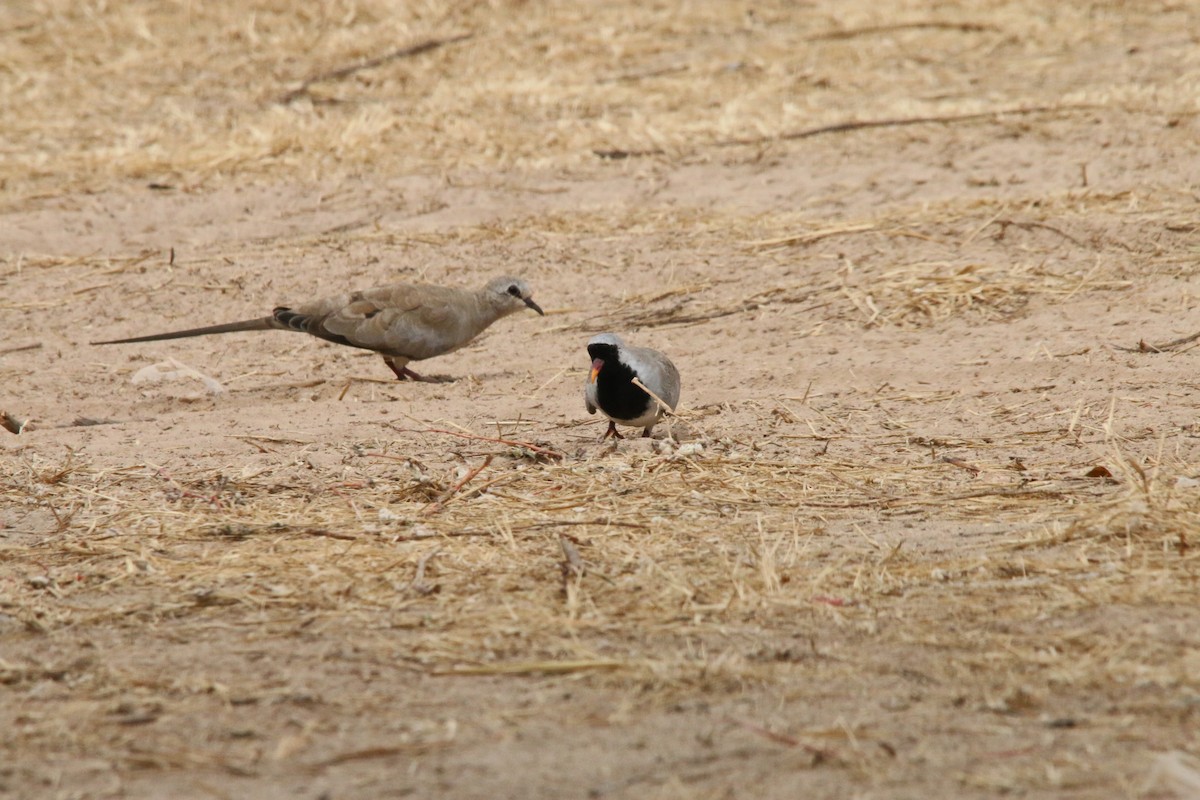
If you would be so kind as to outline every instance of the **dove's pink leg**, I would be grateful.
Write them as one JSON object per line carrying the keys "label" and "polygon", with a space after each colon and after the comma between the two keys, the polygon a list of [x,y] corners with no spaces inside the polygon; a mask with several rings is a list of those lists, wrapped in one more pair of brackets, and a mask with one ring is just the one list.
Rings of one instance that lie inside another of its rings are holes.
{"label": "dove's pink leg", "polygon": [[438,383],[443,382],[436,378],[431,378],[423,376],[407,368],[407,366],[398,366],[394,360],[388,357],[384,357],[385,362],[392,370],[400,381],[409,380],[433,383]]}

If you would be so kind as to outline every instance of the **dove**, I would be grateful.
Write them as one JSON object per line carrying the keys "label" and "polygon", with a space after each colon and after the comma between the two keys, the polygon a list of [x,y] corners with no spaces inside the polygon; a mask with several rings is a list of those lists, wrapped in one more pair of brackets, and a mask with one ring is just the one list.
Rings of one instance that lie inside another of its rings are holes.
{"label": "dove", "polygon": [[628,346],[617,334],[603,333],[590,339],[586,347],[592,363],[585,389],[585,401],[588,412],[594,415],[598,409],[609,418],[609,426],[602,440],[612,436],[619,439],[624,438],[617,430],[616,424],[643,428],[643,437],[650,437],[651,430],[665,412],[652,396],[632,382],[635,378],[674,411],[679,400],[681,385],[678,370],[665,354],[652,349]]}
{"label": "dove", "polygon": [[328,297],[295,307],[276,307],[269,316],[242,321],[123,339],[91,342],[95,345],[138,343],[233,332],[267,330],[297,331],[339,344],[378,352],[399,379],[438,382],[409,370],[408,363],[450,353],[466,345],[497,320],[527,308],[544,315],[542,308],[533,300],[530,286],[520,278],[504,276],[492,279],[483,287],[476,290],[412,283],[402,283]]}

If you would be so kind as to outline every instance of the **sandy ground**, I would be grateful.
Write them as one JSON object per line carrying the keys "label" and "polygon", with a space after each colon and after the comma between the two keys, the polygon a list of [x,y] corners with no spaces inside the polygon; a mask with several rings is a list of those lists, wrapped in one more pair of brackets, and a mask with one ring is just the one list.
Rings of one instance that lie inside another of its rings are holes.
{"label": "sandy ground", "polygon": [[[1194,344],[1149,351],[1200,331],[1196,8],[1186,5],[904,5],[885,18],[852,3],[695,11],[616,6],[593,25],[575,10],[498,5],[407,22],[400,43],[465,29],[477,37],[393,63],[414,102],[431,102],[422,74],[483,104],[467,62],[489,63],[489,26],[548,58],[594,58],[594,85],[626,92],[606,107],[592,88],[496,117],[491,150],[446,119],[429,141],[395,127],[365,155],[318,144],[272,144],[293,125],[323,125],[378,91],[370,118],[402,117],[384,68],[326,82],[318,104],[267,104],[263,159],[201,160],[183,115],[148,145],[103,154],[79,129],[43,121],[43,139],[13,122],[0,229],[0,409],[29,426],[0,440],[0,795],[34,797],[1195,797],[1200,700],[1195,538],[1200,512]],[[419,366],[457,379],[440,385],[398,383],[377,356],[278,331],[98,348],[87,342],[252,317],[320,295],[406,280],[474,286],[508,272],[526,277],[547,314],[505,318],[464,350]],[[586,338],[606,329],[669,353],[684,375],[682,415],[650,441],[600,442],[604,424],[583,410]],[[169,46],[174,5],[83,14],[34,4],[5,11],[5,118],[60,56],[44,56],[91,24]],[[352,62],[349,39],[387,5],[324,4],[315,25],[343,24],[346,38],[317,39],[322,68]],[[196,106],[218,110],[244,74],[180,51],[202,83]],[[604,23],[659,32],[662,53],[591,47]],[[736,73],[748,126],[737,129],[736,98],[671,107]],[[189,378],[133,382],[140,369],[174,359],[220,385]],[[519,63],[489,80],[536,91],[539,67]],[[103,106],[55,97],[63,121],[99,116]],[[195,18],[191,34],[250,30],[250,22]],[[291,75],[311,73],[297,44],[280,57]],[[132,105],[114,136],[152,129]],[[116,61],[109,77],[168,91]],[[255,37],[291,13],[264,3]],[[554,132],[526,151],[518,125]],[[888,124],[792,135],[854,119]],[[558,21],[564,49],[544,46]]]}

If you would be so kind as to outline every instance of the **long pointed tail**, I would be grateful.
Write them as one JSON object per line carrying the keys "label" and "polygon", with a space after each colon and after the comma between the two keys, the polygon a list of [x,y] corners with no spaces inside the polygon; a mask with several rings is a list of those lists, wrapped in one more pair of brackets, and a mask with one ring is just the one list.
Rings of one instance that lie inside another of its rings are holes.
{"label": "long pointed tail", "polygon": [[278,326],[273,317],[260,318],[178,331],[114,340],[90,342],[94,345],[98,345],[149,342],[216,334],[246,331],[267,330]]}

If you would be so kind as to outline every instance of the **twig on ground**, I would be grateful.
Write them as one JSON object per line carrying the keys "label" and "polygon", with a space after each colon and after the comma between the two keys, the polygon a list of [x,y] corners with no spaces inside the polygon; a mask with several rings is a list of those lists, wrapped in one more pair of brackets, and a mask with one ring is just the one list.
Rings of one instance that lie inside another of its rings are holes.
{"label": "twig on ground", "polygon": [[35,343],[4,348],[0,350],[0,355],[5,355],[13,353],[39,349],[43,347],[43,343],[39,342],[35,342]]}
{"label": "twig on ground", "polygon": [[964,460],[953,456],[943,456],[941,460],[943,462],[960,468],[969,472],[973,475],[977,475],[981,472],[980,468],[975,466]]}
{"label": "twig on ground", "polygon": [[572,538],[565,534],[559,533],[559,543],[564,555],[562,566],[564,581],[573,576],[582,577],[585,571],[584,564]]}
{"label": "twig on ground", "polygon": [[961,23],[942,21],[926,21],[922,22],[903,23],[888,25],[879,25],[825,32],[808,37],[808,41],[819,41],[842,40],[864,36],[902,31],[927,29],[936,30],[948,30],[964,32],[992,32],[1000,30],[994,26],[977,23]]}
{"label": "twig on ground", "polygon": [[1085,110],[1094,110],[1098,106],[1090,104],[1075,104],[1077,105],[1019,107],[1011,109],[933,116],[850,121],[811,128],[780,134],[722,140],[712,143],[712,146],[722,147],[755,145],[778,141],[798,140],[827,134],[848,132],[866,129],[978,121],[1006,116],[1026,116],[1039,114],[1064,113]]}
{"label": "twig on ground", "polygon": [[451,435],[466,439],[490,442],[526,449],[532,452],[541,454],[549,458],[560,459],[566,457],[563,453],[526,442],[459,432],[445,429],[409,429],[401,428],[388,424],[392,429],[402,433],[435,433]]}
{"label": "twig on ground", "polygon": [[834,759],[834,754],[830,751],[807,744],[791,736],[772,731],[764,727],[751,722],[731,717],[726,717],[729,722],[777,743],[792,747],[798,747],[811,754],[817,763]]}
{"label": "twig on ground", "polygon": [[362,60],[356,63],[314,75],[303,80],[300,85],[279,96],[275,102],[283,104],[289,103],[308,92],[312,85],[324,82],[341,80],[361,71],[378,67],[400,59],[425,53],[443,46],[471,38],[474,33],[465,33],[447,37],[430,39],[390,51],[382,55]]}
{"label": "twig on ground", "polygon": [[315,528],[298,530],[297,532],[305,535],[329,538],[344,541],[355,541],[359,539],[357,535]]}
{"label": "twig on ground", "polygon": [[492,461],[494,455],[488,454],[481,464],[467,473],[461,480],[445,493],[437,500],[429,504],[422,510],[421,514],[430,514],[439,512],[462,488],[486,468]]}
{"label": "twig on ground", "polygon": [[573,618],[578,612],[580,586],[585,573],[584,563],[571,537],[565,534],[559,533],[559,544],[565,558],[559,564],[561,573],[562,585],[562,592],[566,600],[567,608]]}
{"label": "twig on ground", "polygon": [[610,149],[594,149],[593,153],[598,157],[605,160],[622,160],[634,157],[642,157],[654,155],[662,155],[665,151],[659,148],[640,150],[630,150],[615,148]]}
{"label": "twig on ground", "polygon": [[318,771],[331,767],[357,761],[386,758],[393,758],[400,755],[419,755],[438,749],[450,746],[452,741],[431,741],[429,742],[415,742],[392,746],[376,747],[342,753],[315,763],[308,765],[304,768],[310,771]]}
{"label": "twig on ground", "polygon": [[446,676],[514,675],[529,674],[567,674],[595,670],[614,670],[629,666],[628,662],[606,659],[578,659],[578,660],[517,662],[454,667],[433,671],[433,675]]}
{"label": "twig on ground", "polygon": [[[509,529],[514,533],[563,526],[580,526],[589,525],[623,527],[644,530],[648,530],[651,526],[643,524],[627,522],[603,520],[565,520],[563,521],[547,522],[513,526]],[[452,531],[428,531],[390,538],[389,541],[397,542],[412,541],[444,537],[448,538],[459,537],[493,537],[496,533],[494,529],[470,528]]]}
{"label": "twig on ground", "polygon": [[520,531],[537,529],[549,527],[587,525],[613,526],[640,529],[649,529],[650,526],[645,524],[607,520],[586,520],[582,521],[572,520],[559,521],[540,523],[535,523],[512,527],[513,531]]}
{"label": "twig on ground", "polygon": [[878,226],[872,222],[853,225],[806,232],[768,239],[752,241],[747,244],[751,247],[758,248],[804,244],[810,244],[825,238],[848,234],[872,231],[876,230]]}
{"label": "twig on ground", "polygon": [[440,587],[436,584],[431,585],[425,583],[424,578],[426,567],[429,561],[441,551],[443,545],[439,545],[423,556],[419,559],[414,576],[408,587],[413,590],[422,595],[428,595],[437,592]]}
{"label": "twig on ground", "polygon": [[691,68],[687,64],[682,64],[623,73],[618,75],[596,79],[598,84],[605,84],[631,82],[687,71]]}
{"label": "twig on ground", "polygon": [[470,529],[472,530],[448,531],[420,531],[416,533],[392,537],[388,537],[387,542],[403,542],[418,541],[436,538],[477,537],[489,538],[495,535],[495,531],[489,530]]}
{"label": "twig on ground", "polygon": [[1140,340],[1137,346],[1133,347],[1125,347],[1117,345],[1111,345],[1114,349],[1125,352],[1152,353],[1159,353],[1171,351],[1196,341],[1200,338],[1200,332],[1184,337],[1160,344],[1152,344],[1148,343],[1144,340]]}
{"label": "twig on ground", "polygon": [[817,508],[890,508],[911,505],[930,505],[988,497],[1017,498],[1036,497],[1054,499],[1060,498],[1067,494],[1066,489],[1042,488],[1029,489],[1025,488],[988,487],[980,489],[936,497],[917,498],[904,496],[878,497],[857,501],[835,502],[813,501],[802,501],[801,506]]}
{"label": "twig on ground", "polygon": [[1072,236],[1053,226],[1039,222],[1021,222],[1009,219],[993,219],[988,223],[1001,226],[1001,230],[997,237],[1002,239],[1008,227],[1012,226],[1026,230],[1030,230],[1034,228],[1039,228],[1055,233],[1079,247],[1084,247],[1085,245],[1077,239]]}

